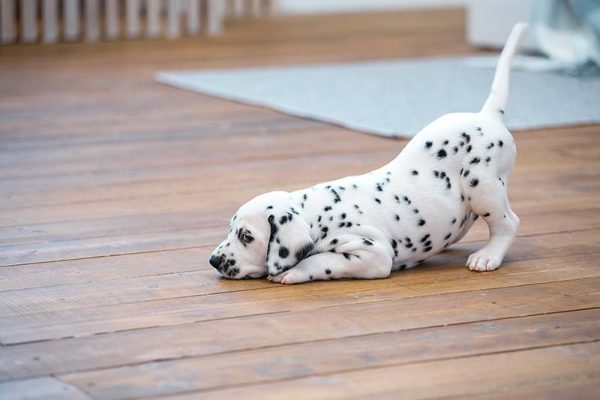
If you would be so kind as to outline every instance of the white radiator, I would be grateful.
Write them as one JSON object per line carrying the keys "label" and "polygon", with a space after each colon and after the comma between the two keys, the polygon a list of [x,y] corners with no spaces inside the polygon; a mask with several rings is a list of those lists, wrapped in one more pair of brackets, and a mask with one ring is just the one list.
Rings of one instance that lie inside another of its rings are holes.
{"label": "white radiator", "polygon": [[0,0],[0,43],[52,43],[60,41],[90,41],[147,38],[178,38],[183,36],[216,35],[223,31],[224,19],[262,16],[271,13],[275,5],[275,0]]}

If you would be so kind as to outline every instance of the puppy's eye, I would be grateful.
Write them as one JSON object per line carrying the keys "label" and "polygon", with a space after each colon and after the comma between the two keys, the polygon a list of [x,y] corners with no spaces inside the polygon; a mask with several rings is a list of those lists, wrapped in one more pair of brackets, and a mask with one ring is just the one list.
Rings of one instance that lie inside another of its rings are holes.
{"label": "puppy's eye", "polygon": [[238,237],[241,242],[245,244],[251,243],[254,239],[250,233],[249,231],[240,231]]}

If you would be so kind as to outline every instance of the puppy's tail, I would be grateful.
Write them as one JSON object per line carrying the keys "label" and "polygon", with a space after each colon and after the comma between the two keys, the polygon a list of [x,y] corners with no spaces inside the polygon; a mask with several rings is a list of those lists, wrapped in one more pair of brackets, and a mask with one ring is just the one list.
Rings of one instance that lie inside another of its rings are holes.
{"label": "puppy's tail", "polygon": [[506,107],[509,89],[509,76],[511,63],[512,59],[518,48],[522,35],[526,30],[529,24],[523,23],[518,23],[513,28],[503,49],[497,64],[494,79],[492,85],[490,94],[483,107],[482,112],[492,115],[502,116]]}

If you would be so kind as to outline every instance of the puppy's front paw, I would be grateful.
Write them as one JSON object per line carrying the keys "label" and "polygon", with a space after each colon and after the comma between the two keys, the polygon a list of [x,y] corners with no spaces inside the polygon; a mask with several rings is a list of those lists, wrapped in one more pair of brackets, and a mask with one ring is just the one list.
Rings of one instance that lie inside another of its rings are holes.
{"label": "puppy's front paw", "polygon": [[489,253],[484,249],[470,255],[467,261],[466,265],[470,270],[475,271],[483,272],[484,271],[491,271],[497,269],[501,264],[502,259]]}
{"label": "puppy's front paw", "polygon": [[293,268],[280,274],[275,276],[271,276],[270,280],[277,283],[286,284],[294,284],[306,282],[310,280],[308,276],[299,268]]}

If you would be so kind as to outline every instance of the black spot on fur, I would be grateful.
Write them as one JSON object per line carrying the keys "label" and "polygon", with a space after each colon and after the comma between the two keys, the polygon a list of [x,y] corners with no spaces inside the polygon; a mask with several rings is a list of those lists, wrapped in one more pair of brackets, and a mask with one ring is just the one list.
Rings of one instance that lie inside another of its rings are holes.
{"label": "black spot on fur", "polygon": [[325,206],[324,209],[325,212],[332,210],[332,207],[330,206]]}
{"label": "black spot on fur", "polygon": [[374,244],[371,240],[366,238],[362,238],[364,244],[370,246],[372,246]]}
{"label": "black spot on fur", "polygon": [[480,158],[478,157],[474,157],[470,162],[470,164],[478,164],[480,162]]}
{"label": "black spot on fur", "polygon": [[426,221],[424,219],[420,219],[417,224],[419,225],[417,226],[422,226],[426,224]]}
{"label": "black spot on fur", "polygon": [[427,141],[426,143],[425,141],[425,148],[427,149],[431,148],[433,143],[431,141]]}
{"label": "black spot on fur", "polygon": [[465,140],[468,144],[469,143],[471,139],[470,135],[469,135],[464,132],[462,132],[461,135]]}
{"label": "black spot on fur", "polygon": [[271,205],[267,206],[268,211],[269,209],[273,209],[273,207],[274,206]]}
{"label": "black spot on fur", "polygon": [[325,269],[325,273],[328,275],[332,274],[331,273],[331,270],[329,269]]}
{"label": "black spot on fur", "polygon": [[483,214],[483,217],[489,217],[490,215],[489,211],[488,213]]}
{"label": "black spot on fur", "polygon": [[503,141],[501,140],[498,141],[498,146],[501,147],[503,147]]}
{"label": "black spot on fur", "polygon": [[373,200],[379,204],[381,204],[381,200],[378,198],[376,198]]}
{"label": "black spot on fur", "polygon": [[469,183],[471,187],[476,187],[478,185],[479,181],[477,178],[473,178],[475,179],[472,179]]}
{"label": "black spot on fur", "polygon": [[350,254],[348,253],[342,253],[345,258],[349,260],[350,260]]}
{"label": "black spot on fur", "polygon": [[415,176],[418,175],[418,171],[417,170],[413,170],[412,169],[411,174]]}
{"label": "black spot on fur", "polygon": [[440,159],[446,158],[447,154],[446,150],[442,149],[440,149],[437,154],[437,157]]}
{"label": "black spot on fur", "polygon": [[470,171],[468,170],[466,170],[463,175],[465,177],[467,177],[470,173]]}
{"label": "black spot on fur", "polygon": [[295,255],[296,259],[298,262],[302,260],[314,249],[314,244],[311,242],[309,242],[304,245],[297,251]]}
{"label": "black spot on fur", "polygon": [[427,252],[428,252],[432,250],[432,248],[433,247],[429,246],[427,247],[422,251]]}
{"label": "black spot on fur", "polygon": [[289,254],[289,250],[286,247],[282,246],[279,250],[279,256],[282,258],[287,258]]}
{"label": "black spot on fur", "polygon": [[457,221],[456,217],[455,219],[454,217],[451,222],[451,224],[455,224]]}
{"label": "black spot on fur", "polygon": [[435,177],[439,177],[439,171],[435,170],[434,169],[433,174]]}
{"label": "black spot on fur", "polygon": [[468,145],[466,149],[467,153],[470,153],[472,149],[472,146],[470,145]]}
{"label": "black spot on fur", "polygon": [[489,149],[493,148],[495,144],[493,142],[491,143],[487,146],[487,149]]}
{"label": "black spot on fur", "polygon": [[274,221],[274,216],[272,215],[271,214],[268,218],[268,223],[269,221],[271,231],[270,236],[270,240],[271,242],[278,231],[278,228]]}
{"label": "black spot on fur", "polygon": [[452,233],[448,233],[444,238],[444,240],[448,240],[452,235]]}
{"label": "black spot on fur", "polygon": [[339,195],[336,190],[332,188],[333,189],[330,189],[331,194],[334,196],[334,200],[333,198],[334,203],[337,203],[341,201],[341,199]]}
{"label": "black spot on fur", "polygon": [[394,218],[395,218],[396,221],[399,221],[400,219],[399,215],[396,214]]}
{"label": "black spot on fur", "polygon": [[330,241],[330,245],[334,245],[338,243],[338,239],[334,239]]}
{"label": "black spot on fur", "polygon": [[421,239],[420,242],[422,243],[428,240],[430,236],[429,232],[428,234],[424,235]]}

